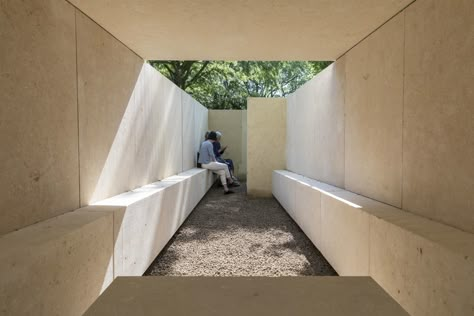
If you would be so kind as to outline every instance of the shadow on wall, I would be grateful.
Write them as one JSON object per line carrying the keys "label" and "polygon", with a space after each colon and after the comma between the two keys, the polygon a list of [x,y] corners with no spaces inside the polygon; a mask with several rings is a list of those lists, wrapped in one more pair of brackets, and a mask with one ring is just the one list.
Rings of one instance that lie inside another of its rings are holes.
{"label": "shadow on wall", "polygon": [[[91,192],[90,196],[84,196],[82,203],[86,205],[167,177],[182,171],[182,129],[181,96],[182,91],[150,66],[145,63],[141,70],[121,121],[99,175],[97,172],[98,168],[91,168],[87,165],[81,165],[81,190],[85,192]],[[101,162],[100,156],[95,162],[92,157],[84,157],[82,151],[80,156],[93,165]],[[98,152],[89,148],[87,154],[92,156]],[[85,124],[81,124],[85,129],[89,128],[96,129]],[[106,140],[105,142],[97,146],[107,147]],[[85,187],[93,184],[95,179],[95,188]],[[88,143],[82,146],[90,146]]]}

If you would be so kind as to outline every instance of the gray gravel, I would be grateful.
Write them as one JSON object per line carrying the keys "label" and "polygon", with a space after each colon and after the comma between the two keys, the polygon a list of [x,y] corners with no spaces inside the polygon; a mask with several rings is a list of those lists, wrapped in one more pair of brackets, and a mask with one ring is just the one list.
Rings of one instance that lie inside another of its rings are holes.
{"label": "gray gravel", "polygon": [[245,193],[245,184],[238,188],[234,188],[237,194],[223,195],[221,188],[213,187],[197,207],[145,273],[145,275],[166,276],[306,276],[337,275],[334,270],[290,217],[286,213],[275,199],[248,199]]}

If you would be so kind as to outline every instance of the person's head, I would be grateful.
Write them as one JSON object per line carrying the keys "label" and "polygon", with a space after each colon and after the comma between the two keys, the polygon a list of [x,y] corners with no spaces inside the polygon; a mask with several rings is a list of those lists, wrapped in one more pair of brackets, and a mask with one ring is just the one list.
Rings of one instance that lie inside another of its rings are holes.
{"label": "person's head", "polygon": [[212,141],[213,142],[217,140],[217,135],[215,131],[210,131],[212,132],[209,132],[208,136],[208,140]]}
{"label": "person's head", "polygon": [[217,131],[216,132],[217,141],[220,141],[222,134],[221,132]]}
{"label": "person's head", "polygon": [[205,136],[205,140],[208,140],[208,136],[210,132],[208,131],[206,131]]}

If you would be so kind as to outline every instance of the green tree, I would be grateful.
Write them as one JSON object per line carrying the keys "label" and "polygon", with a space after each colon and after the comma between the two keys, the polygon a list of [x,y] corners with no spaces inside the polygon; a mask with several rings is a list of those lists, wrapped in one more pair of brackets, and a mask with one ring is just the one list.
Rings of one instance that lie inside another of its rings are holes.
{"label": "green tree", "polygon": [[329,65],[332,62],[308,62],[300,61],[296,62],[280,61],[273,62],[255,61],[235,61],[231,62],[217,61],[149,61],[159,71],[205,106],[212,109],[245,109],[247,97],[283,97],[294,91]]}

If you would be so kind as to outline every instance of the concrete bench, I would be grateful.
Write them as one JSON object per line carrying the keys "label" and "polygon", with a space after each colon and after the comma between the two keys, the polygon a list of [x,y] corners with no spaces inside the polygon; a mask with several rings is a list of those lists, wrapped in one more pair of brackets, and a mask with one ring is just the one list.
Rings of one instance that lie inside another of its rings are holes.
{"label": "concrete bench", "polygon": [[111,259],[113,258],[113,221],[112,210],[107,207],[88,207],[56,217],[5,235],[0,238],[0,315],[81,315],[88,307],[113,280],[113,268]]}
{"label": "concrete bench", "polygon": [[142,275],[209,189],[215,180],[215,176],[205,169],[196,168],[126,193],[96,203],[94,205],[115,206],[114,213],[114,242],[115,246],[114,257],[114,276],[135,276]]}
{"label": "concrete bench", "polygon": [[412,315],[464,315],[473,314],[474,308],[474,235],[350,192],[285,170],[273,171],[273,195],[323,254],[341,276],[370,276],[377,282]]}
{"label": "concrete bench", "polygon": [[209,171],[202,169],[191,169],[185,172],[99,202],[95,204],[27,227],[0,237],[0,315],[81,315],[99,295],[118,275],[142,275],[147,268],[198,203],[216,179]]}
{"label": "concrete bench", "polygon": [[132,315],[193,316],[260,316],[264,315],[281,316],[285,315],[304,316],[316,315],[335,316],[366,316],[373,315],[396,316],[409,316],[404,310],[369,277],[282,277],[278,278],[264,277],[154,277],[144,278],[127,277],[116,279],[103,295],[96,301],[84,316],[127,316]]}

